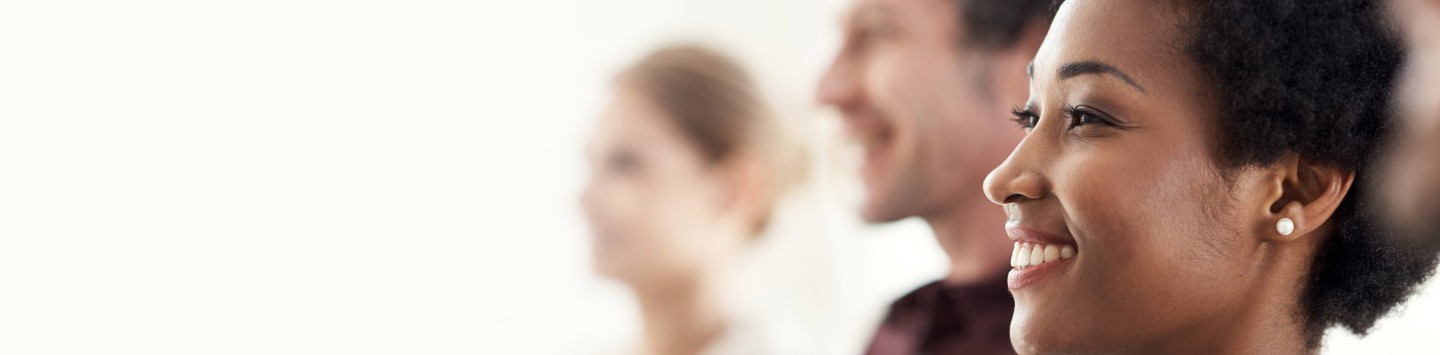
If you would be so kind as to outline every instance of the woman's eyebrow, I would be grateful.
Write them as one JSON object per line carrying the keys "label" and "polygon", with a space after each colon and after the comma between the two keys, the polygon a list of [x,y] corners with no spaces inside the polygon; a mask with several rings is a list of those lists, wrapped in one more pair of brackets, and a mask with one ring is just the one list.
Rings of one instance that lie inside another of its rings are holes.
{"label": "woman's eyebrow", "polygon": [[1131,77],[1114,67],[1098,61],[1084,61],[1066,64],[1059,69],[1058,73],[1060,80],[1064,80],[1083,75],[1092,74],[1109,74],[1118,78],[1142,92],[1146,91],[1144,87],[1135,82]]}
{"label": "woman's eyebrow", "polygon": [[[1104,74],[1108,74],[1117,77],[1143,93],[1146,89],[1122,71],[1110,65],[1097,61],[1083,61],[1064,64],[1058,71],[1058,76],[1061,81],[1079,76],[1093,74],[1097,75]],[[1031,62],[1027,68],[1027,75],[1033,79],[1034,67],[1034,62]]]}
{"label": "woman's eyebrow", "polygon": [[866,21],[877,21],[887,19],[893,16],[891,9],[883,4],[869,3],[868,2],[855,6],[846,14],[842,16],[842,25],[857,26]]}

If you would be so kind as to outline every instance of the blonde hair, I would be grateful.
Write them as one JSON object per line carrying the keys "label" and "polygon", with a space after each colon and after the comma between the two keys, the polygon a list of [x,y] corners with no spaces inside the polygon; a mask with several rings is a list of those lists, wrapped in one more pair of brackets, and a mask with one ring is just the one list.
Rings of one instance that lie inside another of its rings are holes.
{"label": "blonde hair", "polygon": [[649,98],[676,123],[710,163],[720,163],[739,154],[746,154],[759,160],[766,169],[766,200],[755,232],[765,229],[778,201],[804,177],[808,158],[801,147],[786,131],[762,97],[755,83],[738,63],[716,51],[696,45],[670,45],[654,51],[621,73],[618,82],[636,90]]}

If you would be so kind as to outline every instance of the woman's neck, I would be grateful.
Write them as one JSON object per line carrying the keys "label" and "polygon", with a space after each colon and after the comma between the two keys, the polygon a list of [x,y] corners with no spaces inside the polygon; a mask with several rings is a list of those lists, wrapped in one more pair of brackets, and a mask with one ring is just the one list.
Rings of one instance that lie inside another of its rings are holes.
{"label": "woman's neck", "polygon": [[1137,353],[1204,354],[1311,354],[1315,351],[1307,347],[1304,329],[1298,318],[1298,311],[1292,307],[1271,307],[1267,309],[1254,309],[1250,312],[1233,317],[1223,317],[1201,327],[1186,332],[1192,335],[1161,340],[1162,344],[1157,344]]}
{"label": "woman's neck", "polygon": [[1149,348],[1144,353],[1251,354],[1313,354],[1317,350],[1308,346],[1308,333],[1304,322],[1302,298],[1308,267],[1286,268],[1285,265],[1307,265],[1314,256],[1314,249],[1297,243],[1289,245],[1264,244],[1259,249],[1259,253],[1270,254],[1256,260],[1267,260],[1254,266],[1250,275],[1236,280],[1250,280],[1248,289],[1253,291],[1240,298],[1239,304],[1243,305],[1226,314],[1219,315],[1201,325],[1180,331],[1173,338],[1161,340],[1164,344]]}
{"label": "woman's neck", "polygon": [[719,275],[705,275],[651,286],[635,288],[642,316],[644,334],[641,355],[697,354],[704,350],[709,343],[725,330],[727,323],[725,306],[716,284],[721,281]]}

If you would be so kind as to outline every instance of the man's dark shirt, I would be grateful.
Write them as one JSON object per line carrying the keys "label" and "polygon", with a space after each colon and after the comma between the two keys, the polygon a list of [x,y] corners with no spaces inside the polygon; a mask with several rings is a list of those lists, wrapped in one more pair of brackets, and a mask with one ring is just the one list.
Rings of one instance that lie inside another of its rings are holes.
{"label": "man's dark shirt", "polygon": [[948,286],[939,281],[925,285],[894,302],[867,350],[866,355],[890,355],[1015,354],[1009,338],[1009,325],[1015,304],[1007,286],[1006,275],[1002,274],[996,278],[976,284]]}

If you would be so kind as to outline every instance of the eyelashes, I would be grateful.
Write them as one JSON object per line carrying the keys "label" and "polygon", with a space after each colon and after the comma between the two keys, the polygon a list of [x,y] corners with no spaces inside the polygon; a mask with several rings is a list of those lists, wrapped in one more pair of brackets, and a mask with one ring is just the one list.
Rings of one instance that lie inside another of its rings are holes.
{"label": "eyelashes", "polygon": [[1070,119],[1072,128],[1084,125],[1099,123],[1114,126],[1113,122],[1108,119],[1104,116],[1096,112],[1080,106],[1069,106],[1062,109]]}
{"label": "eyelashes", "polygon": [[1014,122],[1023,129],[1033,129],[1038,123],[1039,117],[1032,108],[1027,106],[1028,107],[1019,107],[1013,108],[1011,112],[1013,116],[1010,120]]}
{"label": "eyelashes", "polygon": [[[1096,124],[1119,127],[1113,120],[1102,114],[1083,106],[1064,106],[1062,111],[1069,122],[1068,129],[1073,129],[1082,126]],[[1013,116],[1010,120],[1014,122],[1023,129],[1033,129],[1038,125],[1040,118],[1033,107],[1025,106],[1027,107],[1017,107],[1011,110]]]}

